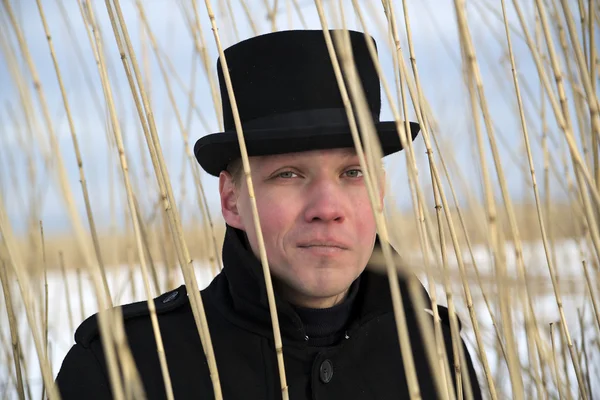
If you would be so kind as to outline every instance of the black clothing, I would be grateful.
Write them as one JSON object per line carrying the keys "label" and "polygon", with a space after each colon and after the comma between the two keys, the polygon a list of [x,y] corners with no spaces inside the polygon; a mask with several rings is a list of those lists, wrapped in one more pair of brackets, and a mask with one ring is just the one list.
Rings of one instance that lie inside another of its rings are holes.
{"label": "black clothing", "polygon": [[318,347],[334,345],[346,333],[345,329],[352,315],[353,306],[359,288],[360,276],[351,286],[345,301],[330,308],[320,309],[316,309],[293,306],[294,311],[297,313],[303,323],[306,334],[305,340],[307,340],[309,346],[314,346]]}
{"label": "black clothing", "polygon": [[[367,269],[351,289],[350,294],[337,310],[300,310],[277,297],[277,306],[282,338],[285,370],[291,400],[310,399],[400,399],[409,398],[387,277]],[[244,247],[240,232],[228,226],[223,249],[224,269],[201,294],[208,320],[224,399],[245,399],[268,400],[282,398],[271,323],[262,271],[259,261]],[[175,399],[214,399],[208,367],[194,321],[185,286],[156,298],[155,302]],[[84,322],[75,334],[76,343],[67,355],[57,378],[57,383],[63,399],[112,399],[96,319],[94,315]],[[164,387],[146,302],[123,306],[125,326],[129,344],[149,399],[165,399]],[[405,281],[401,283],[408,330],[414,355],[415,366],[423,399],[437,399],[416,319],[416,311],[412,305]],[[477,378],[467,350],[463,344],[469,373],[475,399],[482,399]],[[448,355],[452,361],[452,348],[449,324],[442,323]],[[323,313],[335,313],[336,322],[323,323]]]}

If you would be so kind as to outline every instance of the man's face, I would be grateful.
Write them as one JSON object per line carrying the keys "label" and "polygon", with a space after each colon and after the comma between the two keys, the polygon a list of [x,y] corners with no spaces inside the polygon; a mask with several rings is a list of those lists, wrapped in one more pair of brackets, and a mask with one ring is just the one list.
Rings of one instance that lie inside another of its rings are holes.
{"label": "man's face", "polygon": [[[334,149],[256,157],[251,157],[250,162],[255,194],[268,261],[278,291],[287,299],[297,305],[316,308],[330,307],[341,300],[352,282],[362,273],[371,255],[376,235],[376,226],[359,162],[358,157],[353,149]],[[220,174],[220,190],[222,210],[226,222],[231,226],[245,231],[254,254],[259,258],[259,248],[253,220],[250,200],[245,179],[235,185],[230,174],[225,171]],[[383,192],[379,196],[380,206],[383,199]]]}

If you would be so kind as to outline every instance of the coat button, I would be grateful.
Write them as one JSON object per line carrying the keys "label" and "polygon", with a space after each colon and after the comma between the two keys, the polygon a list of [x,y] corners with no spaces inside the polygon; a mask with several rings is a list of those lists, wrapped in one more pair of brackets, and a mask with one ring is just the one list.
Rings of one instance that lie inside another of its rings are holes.
{"label": "coat button", "polygon": [[320,367],[320,378],[323,383],[328,383],[331,381],[333,374],[333,367],[332,363],[329,359],[325,359],[327,360],[323,361]]}

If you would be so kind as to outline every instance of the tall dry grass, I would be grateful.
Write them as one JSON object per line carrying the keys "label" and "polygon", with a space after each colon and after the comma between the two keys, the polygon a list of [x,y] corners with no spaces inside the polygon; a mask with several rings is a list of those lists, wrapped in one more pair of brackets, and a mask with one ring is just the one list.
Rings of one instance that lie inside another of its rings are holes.
{"label": "tall dry grass", "polygon": [[[60,0],[22,2],[3,0],[0,9],[0,48],[3,85],[11,91],[1,112],[0,185],[0,279],[2,286],[0,343],[0,398],[59,397],[53,386],[52,322],[57,313],[68,313],[69,332],[92,311],[85,304],[84,284],[93,289],[94,310],[106,310],[119,301],[123,282],[111,283],[109,276],[117,269],[141,274],[141,293],[131,281],[132,297],[148,299],[183,282],[187,285],[199,335],[209,363],[216,399],[221,398],[220,380],[199,289],[198,266],[216,275],[221,267],[220,249],[225,228],[215,205],[216,191],[195,161],[191,149],[198,136],[223,129],[214,62],[228,45],[257,34],[292,28],[323,28],[370,196],[382,246],[381,267],[389,276],[398,332],[411,398],[420,399],[396,274],[398,269],[416,273],[430,293],[431,305],[418,296],[418,280],[409,280],[410,295],[419,307],[431,308],[436,318],[438,302],[448,305],[456,357],[447,364],[438,317],[432,330],[421,316],[428,358],[436,370],[434,384],[441,398],[472,398],[470,390],[455,392],[451,377],[468,381],[460,344],[459,318],[477,366],[480,384],[487,398],[597,398],[600,337],[599,299],[600,127],[598,35],[600,4],[597,0],[553,0],[482,2],[343,1],[177,1],[171,5],[166,30],[152,5],[138,0],[65,3]],[[369,43],[381,79],[386,118],[394,120],[406,151],[386,164],[387,206],[381,210],[374,201],[382,171],[365,168],[381,155],[344,29],[354,28],[378,37],[379,59]],[[118,399],[145,397],[116,311],[100,312],[100,324],[113,392]],[[260,256],[268,290],[283,399],[289,397],[282,348],[266,252],[261,244]],[[148,301],[168,398],[174,397],[152,300]],[[60,273],[67,301],[62,306],[50,303],[48,275]],[[251,200],[253,191],[242,126],[233,100],[233,113]],[[67,233],[53,233],[44,219],[48,201],[70,227]],[[444,77],[450,67],[459,70],[457,90],[445,93]],[[406,135],[408,119],[420,122],[422,135],[412,144]],[[432,57],[415,27],[446,52]],[[108,169],[108,179],[96,186],[99,164]],[[41,376],[40,394],[33,390],[32,375]],[[433,8],[445,7],[453,13],[450,19]],[[226,89],[234,100],[230,78],[225,73]],[[423,65],[422,60],[438,59],[439,65]],[[542,304],[553,303],[550,313]],[[572,257],[565,262],[565,248]]]}

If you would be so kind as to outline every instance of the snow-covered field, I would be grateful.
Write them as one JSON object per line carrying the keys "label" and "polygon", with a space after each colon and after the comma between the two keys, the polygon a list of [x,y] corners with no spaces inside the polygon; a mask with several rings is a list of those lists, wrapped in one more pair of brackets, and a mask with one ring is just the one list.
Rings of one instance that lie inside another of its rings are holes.
{"label": "snow-covered field", "polygon": [[[593,316],[584,278],[579,248],[574,241],[566,241],[557,245],[556,261],[560,279],[563,305],[571,336],[579,347],[581,334],[578,310],[583,313],[586,342],[592,389],[598,393],[600,386],[594,381],[599,380],[598,332]],[[67,278],[74,326],[70,325],[67,303],[67,290],[61,273],[57,270],[48,273],[49,335],[49,350],[53,375],[57,373],[64,357],[73,343],[73,332],[82,320],[97,311],[93,286],[83,274],[81,302],[78,289],[77,274],[73,271],[68,273]],[[559,315],[549,276],[543,248],[540,243],[528,245],[524,250],[525,263],[528,276],[533,276],[531,288],[534,310],[544,343],[550,346],[549,323],[559,321]],[[16,283],[12,281],[12,290],[27,366],[27,380],[33,398],[40,398],[42,385],[36,354]],[[485,343],[489,346],[486,351],[492,371],[500,371],[498,389],[509,391],[510,383],[506,368],[500,362],[494,342],[494,330],[486,307],[482,300],[481,291],[473,281],[471,287],[480,326]],[[139,267],[132,275],[127,267],[109,269],[107,274],[115,305],[146,299]],[[0,304],[0,399],[12,399],[16,397],[9,329],[3,295]],[[484,248],[476,248],[475,255],[477,265],[483,277],[485,290],[492,304],[494,314],[498,315],[494,282],[491,273],[490,256]],[[472,357],[478,365],[471,325],[464,303],[462,289],[459,282],[455,280],[455,300],[464,327],[463,334],[470,345]],[[527,362],[526,338],[522,320],[516,313],[515,333],[522,361]],[[41,306],[43,302],[43,280],[38,276],[31,278],[38,317],[41,323]],[[204,288],[212,278],[210,269],[196,264],[196,275],[200,288]],[[506,256],[509,266],[509,275],[515,276],[513,250],[508,247]],[[183,279],[178,269],[174,272],[174,286],[182,285]],[[441,286],[437,284],[437,295],[440,303],[447,303]],[[577,384],[571,367],[569,376],[571,387]],[[551,380],[551,365],[546,365],[547,379]],[[165,278],[165,270],[159,268],[158,276]],[[523,374],[527,386],[531,385],[529,378]],[[557,345],[561,346],[559,337],[555,329]],[[472,271],[472,265],[467,265],[468,271]],[[470,260],[470,256],[465,255],[465,261]],[[163,286],[162,291],[169,289]],[[480,382],[484,381],[481,375]]]}

